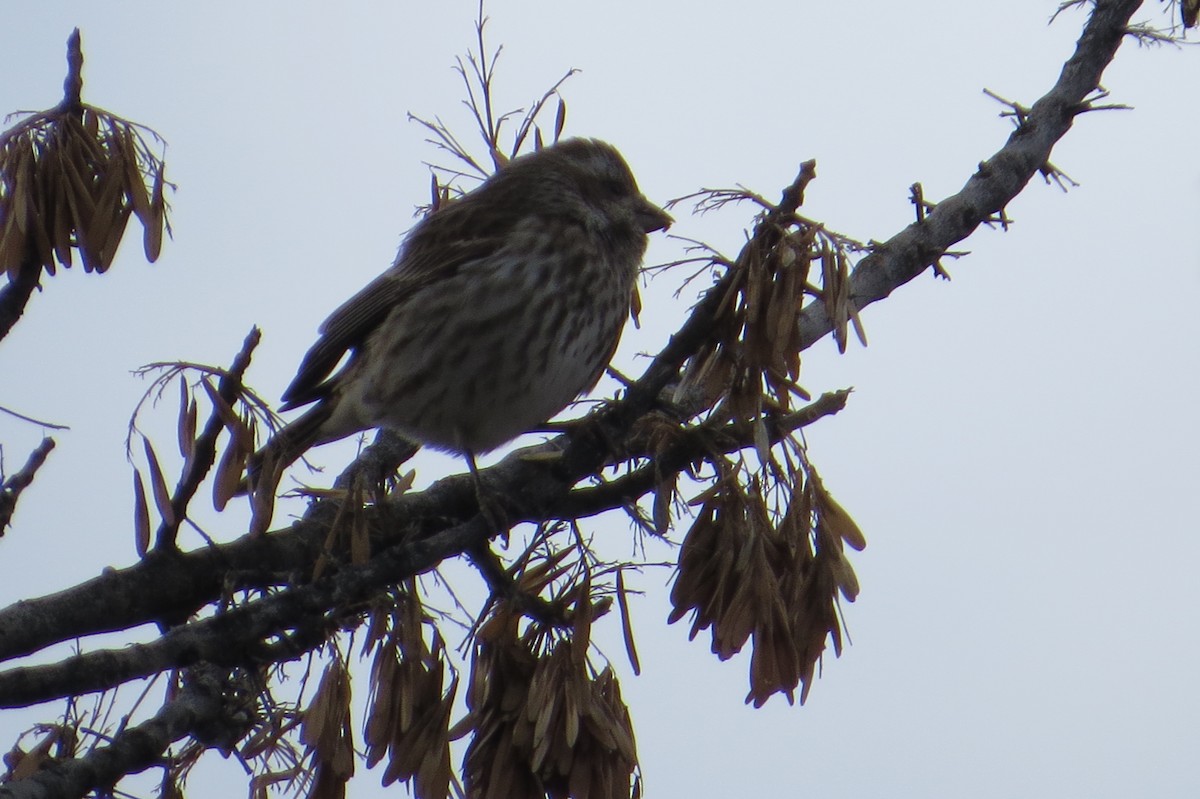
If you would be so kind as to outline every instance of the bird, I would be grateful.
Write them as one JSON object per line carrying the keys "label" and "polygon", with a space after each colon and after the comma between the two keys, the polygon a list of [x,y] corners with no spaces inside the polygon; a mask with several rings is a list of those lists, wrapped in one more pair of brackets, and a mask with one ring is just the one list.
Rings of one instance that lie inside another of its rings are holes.
{"label": "bird", "polygon": [[282,411],[312,406],[276,433],[250,460],[247,473],[255,495],[276,492],[282,471],[310,448],[374,428],[388,428],[418,444],[466,456],[475,473],[475,456],[495,449],[547,421],[597,384],[617,347],[628,316],[649,234],[669,228],[673,218],[641,193],[629,165],[615,147],[598,139],[570,138],[511,159],[477,187],[426,216],[407,234],[392,265],[327,317],[283,396]]}

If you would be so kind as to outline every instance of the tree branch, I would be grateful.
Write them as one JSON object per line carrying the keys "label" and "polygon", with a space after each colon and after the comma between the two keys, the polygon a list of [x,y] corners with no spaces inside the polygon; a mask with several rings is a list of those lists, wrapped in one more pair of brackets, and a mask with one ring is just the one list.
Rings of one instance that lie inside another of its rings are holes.
{"label": "tree branch", "polygon": [[177,697],[166,703],[152,718],[141,724],[127,728],[115,735],[110,744],[98,747],[85,755],[45,766],[28,779],[0,784],[0,799],[75,799],[97,789],[108,790],[125,775],[141,771],[161,761],[164,753],[171,744],[186,737],[193,737],[206,728],[221,725],[228,709],[219,684],[198,680],[187,684]]}
{"label": "tree branch", "polygon": [[[960,191],[937,204],[922,221],[916,222],[880,245],[858,263],[851,276],[851,299],[859,310],[890,295],[894,290],[918,276],[955,244],[967,238],[986,219],[1005,208],[1048,161],[1052,148],[1070,129],[1076,116],[1088,108],[1086,98],[1098,89],[1103,71],[1111,62],[1127,30],[1129,21],[1142,0],[1098,0],[1070,59],[1065,64],[1054,87],[1033,105],[1026,120],[1015,129],[1003,147],[980,166]],[[814,302],[800,313],[801,336],[807,348],[832,331],[833,326],[821,302]]]}
{"label": "tree branch", "polygon": [[0,536],[3,536],[15,510],[17,502],[23,490],[29,486],[51,450],[55,447],[55,441],[47,436],[42,441],[29,456],[24,466],[17,472],[10,477],[0,482]]}
{"label": "tree branch", "polygon": [[0,289],[0,341],[5,338],[21,317],[34,290],[38,287],[42,266],[36,256],[29,251],[21,265],[14,273],[10,271],[7,285]]}
{"label": "tree branch", "polygon": [[[289,587],[216,616],[187,624],[130,653],[98,652],[35,671],[16,669],[0,674],[0,705],[23,704],[46,697],[101,683],[79,675],[82,664],[111,665],[111,674],[139,675],[200,658],[222,661],[218,640],[227,647],[225,659],[256,655],[268,638],[305,626],[315,617],[332,623],[373,591],[484,543],[491,530],[477,515],[474,485],[466,474],[442,479],[423,492],[404,494],[365,512],[377,547],[371,563],[341,568],[319,583]],[[290,529],[188,553],[156,552],[129,569],[114,571],[57,594],[20,603],[0,612],[0,658],[10,658],[79,636],[124,629],[167,617],[179,622],[232,589],[280,587],[311,568],[337,512],[337,502],[322,500]],[[1114,55],[1138,1],[1100,0],[1055,87],[1037,103],[1001,150],[984,162],[959,193],[938,204],[927,216],[877,247],[853,272],[851,295],[859,309],[883,298],[921,272],[1015,197],[1047,160],[1054,144],[1067,132]],[[596,489],[570,490],[579,480],[601,468],[611,456],[611,442],[627,442],[637,420],[655,406],[664,387],[677,378],[682,365],[706,338],[718,309],[739,271],[732,267],[696,305],[689,318],[622,398],[570,427],[569,432],[533,451],[561,451],[560,459],[531,461],[518,452],[484,472],[488,484],[511,501],[506,509],[512,521],[539,521],[586,505],[600,512],[630,500],[645,483],[629,483],[605,497]],[[833,329],[819,301],[802,310],[799,324],[807,348]],[[760,223],[754,235],[768,235],[771,214],[793,213],[808,178],[803,170],[777,209]]]}
{"label": "tree branch", "polygon": [[[727,453],[739,451],[753,445],[755,432],[746,425],[732,424],[717,428],[702,426],[688,430],[664,452],[651,454],[653,462],[613,480],[595,486],[573,490],[552,511],[556,518],[572,519],[595,515],[637,500],[661,483],[663,479],[679,472],[695,461],[714,452]],[[842,410],[849,398],[850,389],[825,393],[811,404],[795,412],[768,422],[768,441],[774,446],[794,431]]]}
{"label": "tree branch", "polygon": [[382,550],[366,564],[346,567],[318,582],[281,590],[210,617],[173,628],[151,643],[85,653],[45,666],[17,667],[0,673],[0,708],[22,707],[66,696],[102,690],[136,678],[149,676],[173,667],[185,667],[202,661],[227,667],[279,660],[280,643],[268,643],[269,639],[288,636],[299,628],[304,643],[296,647],[282,646],[290,660],[322,642],[325,637],[306,634],[314,623],[326,630],[359,613],[362,604],[380,590],[422,572],[486,539],[492,530],[480,515],[422,539]]}
{"label": "tree branch", "polygon": [[[261,331],[255,326],[247,335],[230,368],[220,379],[212,412],[201,434],[193,443],[194,449],[193,455],[188,459],[187,470],[180,480],[172,497],[173,519],[163,521],[155,535],[155,549],[175,549],[178,529],[186,515],[187,507],[201,483],[215,462],[217,437],[227,426],[216,404],[217,398],[231,409],[241,391],[243,376],[250,363],[252,354],[261,339]],[[230,446],[236,446],[239,442],[231,442]]]}

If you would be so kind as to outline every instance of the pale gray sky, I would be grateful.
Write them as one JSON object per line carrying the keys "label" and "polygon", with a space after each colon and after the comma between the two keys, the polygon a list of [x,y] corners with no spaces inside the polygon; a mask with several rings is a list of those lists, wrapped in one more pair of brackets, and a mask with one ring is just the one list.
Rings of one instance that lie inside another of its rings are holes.
{"label": "pale gray sky", "polygon": [[[948,263],[950,284],[926,275],[863,314],[871,345],[839,356],[828,340],[807,353],[802,381],[812,392],[855,386],[848,409],[810,430],[811,455],[829,487],[867,533],[869,548],[853,557],[863,592],[845,611],[853,646],[825,667],[804,708],[776,699],[761,711],[745,708],[746,658],[719,664],[683,624],[667,627],[666,571],[645,574],[633,609],[645,674],[624,676],[649,797],[822,795],[826,797],[1193,796],[1200,794],[1197,668],[1200,664],[1197,425],[1200,177],[1192,141],[1200,124],[1194,51],[1125,45],[1104,79],[1114,101],[1137,109],[1083,115],[1052,159],[1082,185],[1068,194],[1036,183],[1009,208],[1011,231],[982,230],[962,245],[972,256]],[[177,4],[63,2],[13,5],[0,32],[8,79],[0,83],[0,111],[43,108],[59,100],[67,34],[83,29],[86,100],[156,128],[167,140],[176,236],[153,267],[131,246],[103,279],[74,270],[49,280],[0,350],[0,404],[72,427],[22,500],[15,525],[0,543],[0,603],[52,591],[133,561],[130,471],[122,447],[127,418],[144,387],[128,371],[151,360],[228,361],[253,323],[265,329],[250,381],[276,398],[329,311],[387,265],[429,187],[422,161],[435,157],[406,111],[468,127],[451,62],[471,44],[474,0],[342,6],[306,2]],[[492,43],[503,43],[499,99],[523,106],[572,66],[583,72],[567,83],[568,134],[598,136],[619,145],[653,200],[739,183],[774,198],[807,157],[819,160],[805,212],[858,239],[886,239],[912,219],[907,186],[920,180],[930,200],[953,193],[1010,132],[983,87],[1029,105],[1054,82],[1084,20],[1074,11],[1047,27],[1055,0],[919,0],[913,3],[621,1],[597,3],[491,0]],[[685,309],[668,274],[650,290],[641,332],[627,340],[618,365],[637,372],[636,350],[656,350]],[[680,219],[673,232],[736,251],[751,210]],[[7,469],[16,469],[43,432],[0,416]],[[192,797],[222,795],[243,780],[235,763],[220,763],[194,780]],[[32,720],[44,713],[0,715],[0,747]],[[382,796],[377,776],[360,771],[352,796]],[[619,553],[630,537],[624,521],[601,528]],[[659,237],[648,259],[674,258],[680,245]],[[458,464],[421,460],[424,483]],[[234,537],[238,519],[213,519],[212,535]],[[617,635],[610,629],[605,650],[624,668]],[[174,409],[159,414],[169,432]]]}

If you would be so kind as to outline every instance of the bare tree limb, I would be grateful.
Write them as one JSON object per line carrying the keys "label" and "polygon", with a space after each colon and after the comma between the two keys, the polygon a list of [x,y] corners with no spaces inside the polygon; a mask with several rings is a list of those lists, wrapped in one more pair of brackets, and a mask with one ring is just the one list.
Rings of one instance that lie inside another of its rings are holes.
{"label": "bare tree limb", "polygon": [[94,790],[107,790],[126,775],[141,771],[162,761],[163,754],[171,744],[222,723],[229,710],[220,683],[212,680],[194,680],[187,683],[177,697],[167,702],[153,717],[138,725],[127,728],[117,734],[108,745],[98,747],[84,755],[44,767],[28,779],[0,784],[0,799],[74,799]]}
{"label": "bare tree limb", "polygon": [[[1070,59],[1066,62],[1054,87],[1031,107],[1027,119],[1014,130],[1003,147],[980,166],[960,191],[937,204],[922,221],[916,222],[882,244],[856,265],[851,277],[851,298],[859,310],[890,295],[893,291],[918,276],[955,244],[968,237],[982,222],[1006,207],[1025,187],[1030,179],[1046,165],[1054,145],[1069,131],[1077,115],[1089,109],[1087,98],[1097,91],[1104,70],[1113,59],[1141,0],[1100,0],[1094,4],[1091,15]],[[806,306],[799,321],[803,339],[809,346],[834,329],[820,301]]]}
{"label": "bare tree limb", "polygon": [[4,535],[5,530],[10,523],[18,500],[22,491],[31,484],[38,470],[42,465],[55,444],[53,439],[46,436],[30,455],[22,469],[0,483],[0,536]]}
{"label": "bare tree limb", "polygon": [[38,288],[42,265],[34,254],[30,251],[14,276],[10,271],[8,283],[0,291],[0,340],[5,338],[21,317],[34,290]]}

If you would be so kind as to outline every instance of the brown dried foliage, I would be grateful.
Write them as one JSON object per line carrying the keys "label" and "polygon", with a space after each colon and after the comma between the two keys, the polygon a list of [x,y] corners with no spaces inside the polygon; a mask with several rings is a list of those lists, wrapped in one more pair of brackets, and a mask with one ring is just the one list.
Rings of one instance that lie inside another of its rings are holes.
{"label": "brown dried foliage", "polygon": [[[127,455],[133,461],[134,440],[140,437],[156,511],[161,521],[152,541],[150,533],[151,520],[142,470],[134,469],[136,547],[139,555],[144,557],[152,548],[176,548],[177,531],[187,517],[189,505],[203,480],[212,473],[213,506],[220,511],[241,486],[246,461],[255,448],[260,424],[273,425],[274,419],[265,402],[243,384],[242,378],[260,338],[260,331],[254,327],[244,340],[242,348],[228,368],[184,362],[163,362],[148,364],[135,372],[141,376],[157,373],[131,415],[126,443]],[[164,396],[173,381],[179,384],[179,406],[176,430],[178,449],[183,460],[175,489],[169,490],[161,453],[138,429],[138,418],[147,403],[155,404]],[[202,429],[198,430],[201,392],[210,408]],[[218,438],[223,433],[228,439],[217,463]]]}
{"label": "brown dried foliage", "polygon": [[836,654],[841,654],[842,634],[837,611],[838,594],[853,602],[859,590],[856,577],[844,554],[844,543],[861,550],[866,541],[853,521],[828,494],[810,465],[804,479],[795,483],[783,511],[770,508],[757,476],[744,485],[732,468],[698,499],[702,507],[684,540],[679,559],[679,570],[671,594],[670,624],[692,612],[691,638],[707,628],[712,630],[712,651],[724,661],[740,651],[749,639],[754,641],[750,669],[750,690],[745,701],[761,707],[772,694],[784,693],[792,703],[796,687],[802,684],[801,703],[806,698],[828,636]]}
{"label": "brown dried foliage", "polygon": [[346,782],[353,776],[355,756],[350,714],[351,689],[349,672],[340,658],[335,657],[326,668],[312,702],[304,713],[299,739],[306,747],[314,766],[308,793],[309,799],[344,799]]}
{"label": "brown dried foliage", "polygon": [[[738,201],[751,201],[764,209],[749,240],[734,261],[714,253],[711,262],[714,268],[731,270],[733,274],[716,315],[711,335],[690,359],[675,396],[714,410],[715,417],[746,421],[762,427],[766,414],[792,411],[793,396],[806,401],[811,397],[799,384],[802,343],[797,318],[807,301],[820,300],[834,324],[839,349],[845,350],[848,326],[852,324],[861,343],[867,343],[847,281],[853,254],[865,250],[867,246],[796,214],[808,182],[815,178],[815,161],[803,163],[799,177],[778,206],[746,190],[705,190],[695,206],[701,213]],[[755,434],[761,460],[766,461],[765,428]],[[815,264],[820,281],[812,279]]]}
{"label": "brown dried foliage", "polygon": [[621,698],[619,684],[610,666],[598,671],[588,662],[589,630],[594,606],[586,578],[575,590],[573,635],[553,634],[534,623],[522,630],[521,616],[508,604],[497,605],[476,636],[467,701],[469,715],[455,727],[456,734],[473,734],[462,766],[468,799],[502,796],[523,799],[590,797],[625,799],[638,793],[637,756],[630,715]]}
{"label": "brown dried foliage", "polygon": [[432,633],[432,646],[427,644],[424,629],[431,619],[424,615],[414,580],[409,580],[393,609],[373,615],[367,647],[375,646],[375,656],[370,677],[370,697],[364,731],[367,767],[372,768],[386,757],[388,761],[381,780],[384,787],[398,781],[406,782],[414,795],[423,799],[443,799],[448,796],[451,776],[449,725],[457,687],[457,677],[445,687],[445,648],[435,626]]}
{"label": "brown dried foliage", "polygon": [[102,273],[110,267],[131,215],[137,217],[143,228],[143,246],[146,258],[153,263],[160,253],[164,231],[170,233],[165,196],[165,163],[150,147],[144,133],[161,142],[154,132],[94,106],[64,102],[60,106],[31,116],[0,136],[0,271],[14,277],[24,262],[31,260],[53,276],[57,266],[71,267],[77,250],[85,271]]}
{"label": "brown dried foliage", "polygon": [[[858,592],[857,580],[843,553],[843,542],[860,550],[866,543],[852,519],[828,495],[808,459],[803,440],[777,423],[795,410],[793,397],[810,398],[799,384],[801,339],[797,318],[807,303],[820,301],[834,324],[837,345],[844,350],[852,324],[861,343],[866,343],[849,285],[851,257],[867,247],[797,214],[807,184],[815,177],[815,162],[802,163],[799,176],[777,205],[745,190],[704,192],[697,206],[701,211],[748,199],[764,209],[747,243],[734,261],[713,254],[712,266],[730,270],[711,335],[690,360],[674,397],[690,408],[710,409],[703,427],[735,435],[748,430],[758,468],[748,466],[746,454],[732,459],[717,447],[704,457],[716,480],[691,503],[701,507],[682,545],[669,622],[693,613],[692,636],[711,628],[713,653],[727,660],[752,640],[749,701],[760,707],[774,693],[784,693],[792,702],[798,685],[804,702],[828,638],[839,654],[843,637],[837,611],[838,593],[852,602]],[[653,509],[653,527],[660,532],[668,527],[674,482],[661,482]]]}

